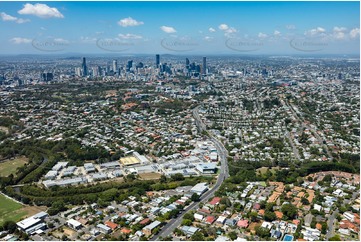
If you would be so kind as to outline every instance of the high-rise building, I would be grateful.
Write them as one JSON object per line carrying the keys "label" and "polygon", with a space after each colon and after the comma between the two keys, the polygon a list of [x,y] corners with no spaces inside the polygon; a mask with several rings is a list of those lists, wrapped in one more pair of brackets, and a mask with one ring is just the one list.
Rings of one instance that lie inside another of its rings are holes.
{"label": "high-rise building", "polygon": [[127,68],[127,72],[130,72],[131,67],[132,69],[133,64],[133,60],[129,60],[131,61],[128,61]]}
{"label": "high-rise building", "polygon": [[160,56],[158,53],[156,56],[156,68],[158,68],[160,64]]}
{"label": "high-rise building", "polygon": [[94,77],[98,77],[100,74],[98,65],[97,67],[92,67],[92,76]]}
{"label": "high-rise building", "polygon": [[117,62],[116,60],[113,60],[113,71],[114,73],[118,71],[118,67]]}
{"label": "high-rise building", "polygon": [[190,63],[189,59],[187,57],[186,59],[186,69],[189,69]]}
{"label": "high-rise building", "polygon": [[80,67],[76,67],[75,70],[75,75],[80,77],[81,75],[82,69]]}
{"label": "high-rise building", "polygon": [[207,74],[206,70],[207,66],[206,65],[206,57],[203,57],[202,73],[204,75],[206,75]]}
{"label": "high-rise building", "polygon": [[86,59],[84,56],[82,59],[82,74],[83,76],[87,76],[88,74],[87,66],[86,65]]}

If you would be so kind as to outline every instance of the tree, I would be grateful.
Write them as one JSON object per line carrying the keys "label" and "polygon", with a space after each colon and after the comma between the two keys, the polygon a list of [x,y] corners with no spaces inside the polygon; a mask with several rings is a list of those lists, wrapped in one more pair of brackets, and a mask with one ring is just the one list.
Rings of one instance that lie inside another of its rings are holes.
{"label": "tree", "polygon": [[270,211],[266,211],[264,215],[265,220],[270,222],[276,220],[277,218],[276,214],[275,213]]}
{"label": "tree", "polygon": [[183,175],[181,173],[177,173],[173,175],[171,175],[171,180],[174,181],[183,181],[185,179]]}
{"label": "tree", "polygon": [[330,238],[329,237],[329,241],[341,241],[341,239],[339,235],[336,235]]}
{"label": "tree", "polygon": [[249,218],[250,218],[252,222],[256,222],[258,219],[257,220],[258,214],[259,213],[252,211],[254,212],[250,212],[249,214]]}
{"label": "tree", "polygon": [[166,183],[167,181],[167,177],[163,174],[162,174],[159,181],[161,182],[159,183]]}
{"label": "tree", "polygon": [[255,230],[257,235],[261,237],[262,238],[268,238],[270,234],[270,233],[269,229],[261,227],[262,226],[256,226]]}
{"label": "tree", "polygon": [[310,204],[308,200],[309,199],[307,199],[304,197],[301,198],[301,203],[304,205],[309,205]]}
{"label": "tree", "polygon": [[232,231],[233,232],[228,233],[229,238],[233,241],[237,239],[238,236],[236,232]]}
{"label": "tree", "polygon": [[183,219],[181,224],[187,226],[191,226],[192,225],[192,221],[188,219]]}
{"label": "tree", "polygon": [[197,193],[193,193],[191,197],[191,199],[193,202],[197,202],[200,201],[200,197]]}
{"label": "tree", "polygon": [[3,225],[3,228],[11,233],[12,233],[16,230],[17,226],[15,222],[13,221],[8,220],[10,221],[5,221]]}
{"label": "tree", "polygon": [[192,223],[195,219],[194,218],[194,214],[189,212],[185,214],[184,213],[183,219],[187,219],[192,221]]}
{"label": "tree", "polygon": [[204,241],[205,239],[203,233],[199,231],[195,232],[191,237],[191,240],[194,241]]}
{"label": "tree", "polygon": [[284,216],[285,216],[289,219],[294,219],[296,217],[297,213],[297,209],[294,205],[290,204],[284,204],[281,209],[282,212]]}

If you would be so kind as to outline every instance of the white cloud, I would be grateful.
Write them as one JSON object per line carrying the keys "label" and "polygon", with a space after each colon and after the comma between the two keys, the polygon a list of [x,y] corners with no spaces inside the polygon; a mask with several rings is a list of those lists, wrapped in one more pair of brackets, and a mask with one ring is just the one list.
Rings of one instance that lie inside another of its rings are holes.
{"label": "white cloud", "polygon": [[230,29],[229,28],[227,24],[220,24],[218,28],[223,31],[228,30],[226,29]]}
{"label": "white cloud", "polygon": [[351,30],[350,33],[349,32],[351,38],[357,38],[360,34],[360,29],[359,28],[355,28]]}
{"label": "white cloud", "polygon": [[18,37],[13,37],[15,38],[10,39],[10,43],[11,42],[14,44],[19,44],[30,43],[33,41],[30,39]]}
{"label": "white cloud", "polygon": [[0,13],[0,14],[3,21],[16,21],[17,19],[17,18],[7,14],[3,12]]}
{"label": "white cloud", "polygon": [[144,38],[142,36],[128,33],[126,34],[119,34],[119,36],[118,34],[119,38],[124,39],[140,39]]}
{"label": "white cloud", "polygon": [[93,43],[97,41],[97,39],[93,37],[84,36],[86,37],[82,36],[80,38],[80,42],[85,43]]}
{"label": "white cloud", "polygon": [[54,38],[54,42],[59,43],[65,44],[69,44],[70,42],[67,40],[60,38]]}
{"label": "white cloud", "polygon": [[212,33],[217,31],[213,28],[211,26],[208,30],[210,30],[208,31]]}
{"label": "white cloud", "polygon": [[332,34],[333,38],[338,40],[342,40],[346,38],[346,33],[347,29],[344,27],[337,27],[337,26],[333,28],[333,32]]}
{"label": "white cloud", "polygon": [[64,16],[59,12],[57,8],[52,8],[45,4],[42,4],[38,3],[34,4],[26,3],[22,9],[18,11],[19,14],[30,15],[34,15],[41,18],[53,18],[51,17],[58,18],[64,18]]}
{"label": "white cloud", "polygon": [[237,29],[233,28],[235,27],[230,27],[226,24],[220,24],[218,27],[219,29],[223,31],[225,36],[228,37],[230,37],[232,34],[237,32]]}
{"label": "white cloud", "polygon": [[259,38],[267,38],[267,34],[261,33],[261,31],[258,35]]}
{"label": "white cloud", "polygon": [[160,28],[163,32],[168,33],[176,33],[176,31],[173,27],[165,26],[161,26]]}
{"label": "white cloud", "polygon": [[296,28],[296,26],[292,24],[288,24],[290,25],[286,25],[286,29],[291,30],[297,29]]}
{"label": "white cloud", "polygon": [[207,36],[206,37],[205,35],[204,40],[209,41],[213,40],[213,37]]}
{"label": "white cloud", "polygon": [[13,21],[20,24],[25,23],[30,21],[29,19],[25,19],[19,18],[9,15],[4,12],[2,12],[1,11],[0,16],[3,21]]}
{"label": "white cloud", "polygon": [[277,30],[275,30],[273,34],[275,35],[273,36],[280,36],[281,34],[281,32]]}
{"label": "white cloud", "polygon": [[141,21],[138,21],[130,17],[127,18],[121,19],[119,22],[118,20],[118,24],[123,27],[130,27],[142,25],[145,23]]}
{"label": "white cloud", "polygon": [[344,32],[348,30],[344,27],[337,27],[337,26],[333,28],[333,31],[336,32]]}
{"label": "white cloud", "polygon": [[309,30],[305,32],[305,35],[315,36],[316,35],[325,33],[326,31],[325,29],[321,27],[317,27],[317,28]]}

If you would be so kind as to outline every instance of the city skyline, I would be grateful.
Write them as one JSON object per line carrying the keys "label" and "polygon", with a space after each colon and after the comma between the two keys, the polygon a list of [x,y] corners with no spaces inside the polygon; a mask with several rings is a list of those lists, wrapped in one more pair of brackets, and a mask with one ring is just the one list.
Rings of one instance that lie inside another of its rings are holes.
{"label": "city skyline", "polygon": [[3,44],[0,48],[2,54],[57,54],[72,53],[105,54],[171,54],[180,55],[237,54],[257,55],[268,54],[292,55],[303,54],[315,55],[330,54],[350,54],[359,55],[359,2],[191,2],[40,2],[3,2],[0,11],[0,25],[4,32],[0,39]]}

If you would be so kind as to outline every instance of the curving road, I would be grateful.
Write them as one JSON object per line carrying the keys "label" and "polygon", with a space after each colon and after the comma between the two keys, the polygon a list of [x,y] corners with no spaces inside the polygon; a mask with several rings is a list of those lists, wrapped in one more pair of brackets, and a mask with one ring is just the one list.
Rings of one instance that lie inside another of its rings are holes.
{"label": "curving road", "polygon": [[[213,187],[202,195],[199,202],[195,202],[190,205],[184,210],[180,213],[178,217],[169,221],[160,231],[157,235],[153,236],[150,240],[154,241],[159,239],[161,237],[166,237],[172,234],[175,228],[177,228],[181,224],[184,214],[194,209],[197,209],[200,203],[206,203],[209,199],[213,197],[215,192],[219,189],[225,179],[229,176],[229,172],[227,162],[227,151],[221,142],[214,137],[213,135],[209,135],[211,139],[214,143],[218,152],[219,158],[221,163],[220,174],[219,174],[216,182]],[[193,111],[193,115],[196,121],[196,125],[200,132],[205,131],[206,127],[200,118],[198,111],[198,106]]]}

